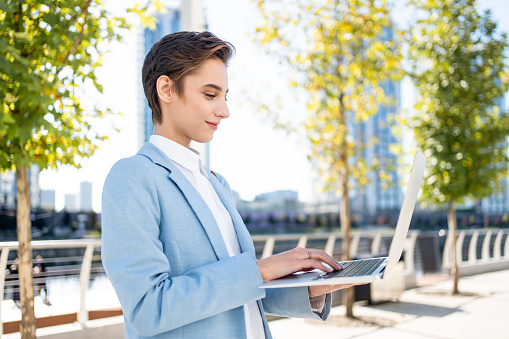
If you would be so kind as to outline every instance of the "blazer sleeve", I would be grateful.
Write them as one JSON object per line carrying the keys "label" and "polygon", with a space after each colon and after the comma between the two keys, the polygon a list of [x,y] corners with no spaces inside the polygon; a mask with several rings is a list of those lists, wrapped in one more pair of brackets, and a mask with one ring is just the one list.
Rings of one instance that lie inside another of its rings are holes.
{"label": "blazer sleeve", "polygon": [[152,163],[144,157],[137,156],[117,162],[111,170],[104,185],[102,203],[102,260],[107,274],[117,294],[127,321],[140,336],[154,336],[241,306],[247,303],[265,297],[265,291],[257,287],[263,282],[254,259],[247,253],[215,261],[203,266],[197,267],[177,276],[170,275],[172,269],[159,238],[161,215],[155,182],[150,170]]}
{"label": "blazer sleeve", "polygon": [[[326,297],[324,308],[320,313],[314,312],[311,308],[307,287],[297,287],[295,288],[287,288],[267,289],[265,298],[262,299],[263,308],[266,313],[274,315],[287,317],[306,318],[325,320],[327,319],[331,308],[332,295],[329,293]],[[231,189],[225,178],[216,172],[210,172],[217,177],[221,183],[228,191],[231,196]]]}
{"label": "blazer sleeve", "polygon": [[263,306],[266,313],[278,316],[301,318],[306,318],[322,320],[327,320],[331,309],[331,304],[332,298],[331,294],[327,294],[324,307],[320,313],[314,312],[311,308],[307,287],[296,287],[294,288],[287,288],[267,289],[266,293],[266,297],[262,299]]}

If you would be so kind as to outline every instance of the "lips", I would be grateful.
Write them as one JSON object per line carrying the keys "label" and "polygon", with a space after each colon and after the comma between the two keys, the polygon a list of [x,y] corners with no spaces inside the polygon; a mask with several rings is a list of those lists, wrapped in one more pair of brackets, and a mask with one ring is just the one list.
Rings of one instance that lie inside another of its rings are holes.
{"label": "lips", "polygon": [[217,130],[219,123],[217,122],[206,122],[209,126],[211,129],[216,130]]}

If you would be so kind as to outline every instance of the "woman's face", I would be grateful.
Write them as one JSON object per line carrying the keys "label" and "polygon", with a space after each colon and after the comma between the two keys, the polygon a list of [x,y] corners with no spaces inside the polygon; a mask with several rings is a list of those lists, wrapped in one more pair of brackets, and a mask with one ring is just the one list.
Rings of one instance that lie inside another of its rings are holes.
{"label": "woman's face", "polygon": [[211,141],[214,133],[218,128],[221,120],[229,117],[229,113],[226,103],[226,97],[228,90],[228,81],[226,65],[221,61],[217,59],[209,59],[203,63],[201,67],[193,74],[189,75],[184,79],[183,94],[179,97],[173,90],[171,102],[168,105],[168,113],[163,118],[163,122],[167,129],[165,136],[178,143],[188,148],[191,140],[202,143]]}

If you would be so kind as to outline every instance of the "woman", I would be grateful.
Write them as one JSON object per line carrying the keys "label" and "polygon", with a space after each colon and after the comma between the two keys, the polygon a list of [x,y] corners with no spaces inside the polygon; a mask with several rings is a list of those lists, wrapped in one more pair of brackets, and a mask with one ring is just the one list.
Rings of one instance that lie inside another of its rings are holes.
{"label": "woman", "polygon": [[326,319],[330,309],[330,292],[348,285],[265,290],[258,287],[264,282],[302,270],[342,268],[338,262],[321,250],[299,248],[257,261],[252,240],[234,205],[228,183],[218,174],[203,167],[198,152],[189,148],[191,140],[202,143],[211,141],[222,120],[230,115],[225,101],[228,90],[227,64],[234,52],[233,46],[208,32],[179,32],[166,36],[154,45],[146,57],[142,72],[144,91],[153,114],[154,132],[149,141],[132,157],[120,160],[110,171],[104,186],[102,214],[102,258],[107,274],[115,289],[123,308],[126,338],[272,338],[264,314]]}

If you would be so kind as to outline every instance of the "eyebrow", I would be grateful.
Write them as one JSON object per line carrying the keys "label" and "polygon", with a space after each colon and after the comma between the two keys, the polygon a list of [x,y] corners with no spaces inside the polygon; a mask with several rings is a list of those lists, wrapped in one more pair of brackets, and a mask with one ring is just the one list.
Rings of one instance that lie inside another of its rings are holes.
{"label": "eyebrow", "polygon": [[[201,87],[209,87],[215,89],[219,91],[222,91],[222,87],[219,86],[214,84],[207,84]],[[229,89],[228,90],[227,88],[226,93],[228,93]]]}

